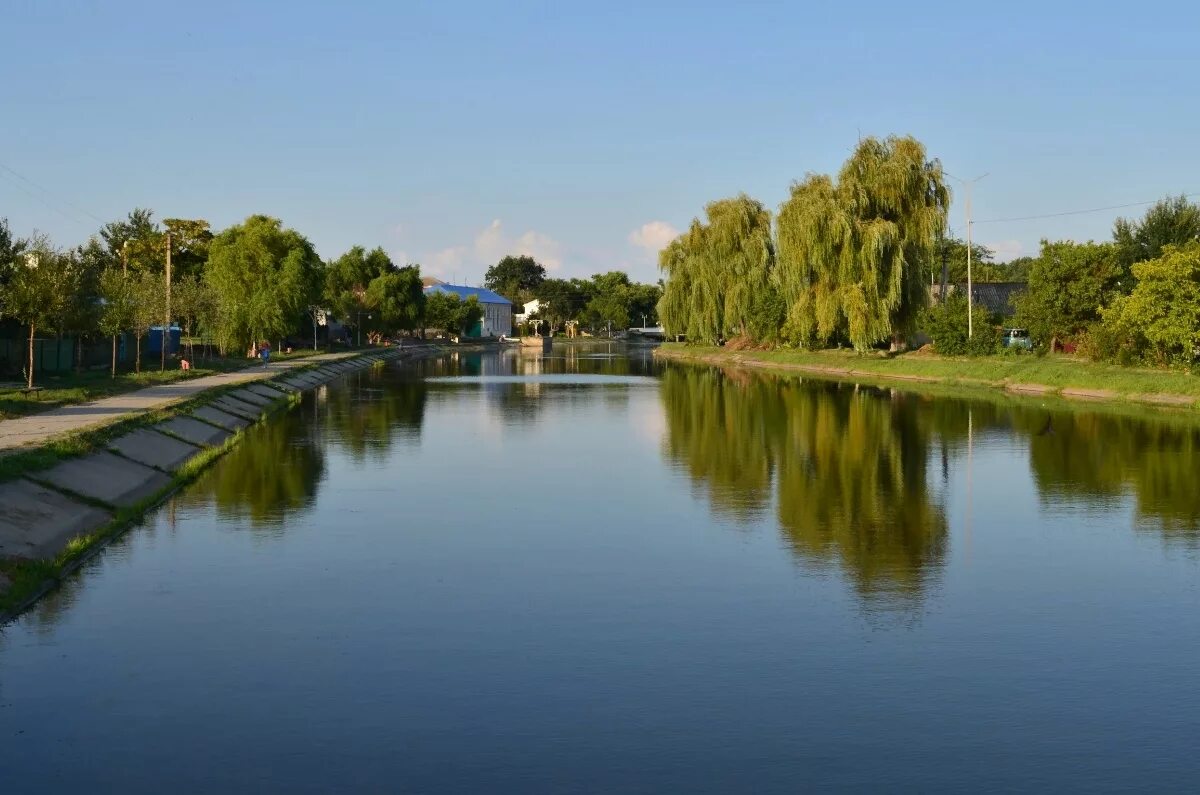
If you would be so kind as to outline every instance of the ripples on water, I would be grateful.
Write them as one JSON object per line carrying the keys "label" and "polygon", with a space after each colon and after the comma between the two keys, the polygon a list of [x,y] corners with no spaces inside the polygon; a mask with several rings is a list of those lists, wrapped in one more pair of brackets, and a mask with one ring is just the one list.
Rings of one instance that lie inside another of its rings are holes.
{"label": "ripples on water", "polygon": [[1194,665],[1200,654],[1200,424],[1187,415],[984,395],[977,401],[844,383],[674,366],[658,370],[644,351],[557,346],[552,354],[461,355],[358,373],[309,394],[295,410],[250,430],[241,444],[68,584],[0,634],[0,766],[6,791],[117,790],[728,791],[1041,789],[1190,790],[1200,777],[1192,740],[1200,724]]}

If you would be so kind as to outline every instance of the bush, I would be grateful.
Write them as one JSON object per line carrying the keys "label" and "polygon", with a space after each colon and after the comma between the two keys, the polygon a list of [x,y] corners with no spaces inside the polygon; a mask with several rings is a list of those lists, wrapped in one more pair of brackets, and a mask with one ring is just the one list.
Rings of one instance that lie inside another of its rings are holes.
{"label": "bush", "polygon": [[942,355],[967,355],[974,356],[994,354],[1000,349],[1000,334],[983,307],[975,307],[972,313],[974,336],[968,337],[968,305],[965,295],[953,294],[937,305],[928,308],[920,315],[919,322],[923,330],[932,338],[934,350]]}
{"label": "bush", "polygon": [[1127,336],[1114,327],[1112,323],[1102,321],[1091,324],[1076,340],[1076,351],[1080,355],[1097,362],[1116,362],[1122,364],[1132,364],[1136,357],[1135,347]]}

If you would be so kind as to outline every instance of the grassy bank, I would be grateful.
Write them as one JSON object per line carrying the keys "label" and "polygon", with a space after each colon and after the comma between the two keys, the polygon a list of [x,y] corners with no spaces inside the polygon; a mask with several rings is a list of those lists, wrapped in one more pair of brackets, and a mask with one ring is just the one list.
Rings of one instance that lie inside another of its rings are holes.
{"label": "grassy bank", "polygon": [[[146,361],[143,372],[119,372],[114,379],[107,369],[73,373],[37,374],[35,384],[42,389],[35,393],[25,394],[15,385],[16,381],[4,381],[5,387],[0,390],[0,420],[26,416],[61,407],[134,391],[148,387],[245,369],[258,363],[242,356],[200,360],[193,363],[194,367],[187,371],[181,370],[178,361],[169,363],[169,370],[159,371],[159,361]],[[314,355],[311,349],[295,350],[290,354],[272,354],[272,361],[289,360]]]}
{"label": "grassy bank", "polygon": [[1065,397],[1106,400],[1121,400],[1195,407],[1200,400],[1200,377],[1181,371],[1128,367],[1090,362],[1066,356],[996,356],[975,358],[945,357],[927,353],[913,352],[893,356],[879,355],[860,355],[848,350],[809,351],[785,350],[761,351],[734,351],[718,347],[667,343],[657,350],[655,355],[665,358],[725,365],[753,366],[805,372],[835,378],[860,377],[914,381],[974,387],[999,388],[1013,391],[1061,395]]}
{"label": "grassy bank", "polygon": [[0,627],[17,616],[101,551],[108,542],[119,536],[143,517],[145,513],[183,486],[195,480],[206,467],[232,447],[242,437],[242,431],[237,431],[220,446],[204,450],[172,475],[171,483],[158,492],[135,505],[115,510],[111,520],[95,532],[73,538],[64,550],[53,559],[41,560],[0,560],[0,577],[8,581],[6,588],[0,579]]}

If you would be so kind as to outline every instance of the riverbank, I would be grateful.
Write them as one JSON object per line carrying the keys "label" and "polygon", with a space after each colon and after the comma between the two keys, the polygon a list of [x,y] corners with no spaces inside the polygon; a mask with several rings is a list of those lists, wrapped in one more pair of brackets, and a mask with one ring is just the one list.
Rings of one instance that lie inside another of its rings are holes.
{"label": "riverbank", "polygon": [[[122,371],[112,378],[107,368],[76,373],[38,374],[34,393],[24,390],[24,382],[6,381],[0,384],[0,421],[42,414],[60,408],[82,404],[113,396],[124,395],[152,387],[192,380],[220,374],[240,372],[258,367],[257,362],[241,357],[212,357],[194,360],[190,370],[182,370],[174,360],[170,369],[160,372],[158,361],[148,361],[142,372]],[[274,354],[271,362],[291,362],[322,355],[320,351],[300,350],[289,354]]]}
{"label": "riverbank", "polygon": [[286,407],[304,392],[343,375],[388,359],[426,354],[440,349],[423,347],[409,350],[387,349],[274,373],[271,378],[244,384],[223,385],[165,409],[141,413],[98,429],[0,459],[5,464],[0,495],[0,625],[22,612],[170,495],[191,481],[240,439],[243,431],[278,409]]}
{"label": "riverbank", "polygon": [[809,351],[784,350],[764,351],[729,350],[719,347],[666,343],[654,352],[658,358],[723,366],[750,367],[798,372],[835,379],[878,379],[986,389],[1001,389],[1012,393],[1032,395],[1053,395],[1075,400],[1120,401],[1190,408],[1200,407],[1200,378],[1187,372],[1149,369],[1095,363],[1064,356],[998,356],[979,358],[942,357],[935,354],[912,352],[895,356],[860,355],[847,350]]}

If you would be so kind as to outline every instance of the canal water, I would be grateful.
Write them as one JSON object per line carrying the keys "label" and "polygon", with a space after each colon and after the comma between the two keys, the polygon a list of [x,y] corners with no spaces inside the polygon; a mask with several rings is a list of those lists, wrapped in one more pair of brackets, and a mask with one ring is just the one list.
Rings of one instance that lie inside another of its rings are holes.
{"label": "canal water", "polygon": [[403,792],[1194,791],[1200,786],[1200,488],[1200,426],[1179,415],[981,395],[976,398],[654,363],[645,349],[561,346],[545,357],[510,351],[380,366],[319,388],[289,412],[253,429],[235,450],[22,618],[0,630],[0,792]]}

